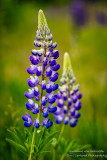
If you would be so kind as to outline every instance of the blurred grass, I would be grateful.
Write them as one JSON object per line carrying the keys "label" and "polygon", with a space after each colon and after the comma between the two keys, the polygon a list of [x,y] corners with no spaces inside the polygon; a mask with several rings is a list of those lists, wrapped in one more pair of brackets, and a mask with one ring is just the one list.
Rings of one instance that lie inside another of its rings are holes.
{"label": "blurred grass", "polygon": [[[82,115],[76,128],[71,128],[67,125],[65,132],[65,137],[72,139],[75,138],[79,139],[81,144],[91,144],[94,149],[99,150],[104,149],[105,152],[107,152],[107,129],[106,125],[107,119],[107,102],[106,97],[107,85],[106,83],[107,79],[106,75],[107,55],[107,26],[101,27],[94,23],[88,25],[78,30],[75,38],[74,28],[72,27],[72,23],[67,13],[67,6],[57,8],[43,7],[44,11],[46,15],[49,27],[50,28],[54,38],[53,40],[57,42],[58,46],[57,48],[60,53],[60,57],[58,61],[61,65],[60,74],[60,78],[62,72],[63,54],[67,51],[70,55],[75,76],[77,77],[77,81],[80,85],[81,92],[83,93],[83,106],[81,110]],[[8,159],[16,159],[14,152],[17,152],[12,148],[10,148],[10,145],[5,142],[5,137],[9,135],[7,135],[6,128],[13,126],[21,127],[23,130],[23,123],[20,116],[26,112],[25,105],[26,99],[24,93],[28,88],[26,80],[29,76],[26,71],[26,69],[30,64],[29,58],[31,51],[34,47],[33,42],[37,28],[37,14],[39,7],[35,4],[30,4],[32,3],[18,5],[8,2],[8,4],[3,6],[2,18],[1,25],[1,30],[2,32],[0,42],[1,53],[0,54],[0,95],[1,98],[0,105],[1,110],[0,115],[0,126],[2,129],[0,132],[1,141],[0,160],[6,160],[11,149],[11,153]],[[13,101],[12,110],[7,106],[11,103],[10,100],[12,96]],[[3,149],[7,150],[7,154],[3,155]],[[11,116],[15,113],[15,116]],[[21,156],[19,153],[19,157]]]}

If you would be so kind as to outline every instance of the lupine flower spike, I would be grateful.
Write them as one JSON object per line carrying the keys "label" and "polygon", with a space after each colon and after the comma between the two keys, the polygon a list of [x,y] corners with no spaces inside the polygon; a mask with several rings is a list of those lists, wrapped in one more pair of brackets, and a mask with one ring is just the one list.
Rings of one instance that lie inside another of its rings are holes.
{"label": "lupine flower spike", "polygon": [[[50,119],[46,118],[48,117],[49,113],[54,113],[57,109],[57,107],[52,104],[56,101],[57,95],[53,92],[58,89],[58,84],[55,84],[56,80],[57,80],[59,75],[57,71],[59,70],[60,66],[61,65],[57,64],[56,60],[59,56],[59,54],[58,50],[53,50],[57,47],[57,43],[52,41],[53,37],[48,27],[46,19],[44,14],[42,10],[40,10],[38,16],[38,29],[36,33],[36,39],[34,42],[34,46],[39,49],[34,49],[30,52],[33,54],[29,58],[32,64],[28,69],[27,67],[27,71],[31,76],[27,80],[28,85],[32,89],[28,89],[28,92],[25,92],[25,96],[28,98],[28,102],[26,102],[26,109],[29,110],[29,113],[34,114],[34,118],[29,114],[23,115],[22,118],[24,121],[24,126],[29,127],[32,125],[37,128],[41,127],[40,126],[40,125],[45,126],[48,128],[52,126],[53,122],[48,120]],[[41,123],[39,118],[41,114],[42,114],[44,118],[42,122]]]}
{"label": "lupine flower spike", "polygon": [[79,91],[79,84],[76,84],[75,86],[76,79],[73,73],[71,64],[69,55],[67,54],[69,53],[65,53],[64,56],[63,72],[62,77],[60,81],[61,85],[59,88],[58,94],[57,97],[57,106],[58,104],[57,111],[54,113],[55,117],[56,123],[60,124],[63,121],[65,125],[69,123],[71,127],[73,127],[77,125],[78,119],[81,115],[79,111],[81,108],[81,104],[82,106],[80,99],[82,98],[82,94]]}

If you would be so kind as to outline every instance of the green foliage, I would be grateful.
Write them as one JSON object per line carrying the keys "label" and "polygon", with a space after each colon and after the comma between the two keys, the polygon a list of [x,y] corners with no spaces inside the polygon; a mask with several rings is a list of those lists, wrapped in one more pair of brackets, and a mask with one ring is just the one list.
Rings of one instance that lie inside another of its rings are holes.
{"label": "green foliage", "polygon": [[45,132],[44,134],[46,128],[44,127],[40,132],[36,141],[36,146],[38,147],[40,144],[41,140],[44,136]]}
{"label": "green foliage", "polygon": [[[20,138],[20,134],[21,135],[19,131],[17,130],[19,132],[16,133],[9,130],[8,131],[14,139],[15,141],[16,139],[16,142],[20,143],[18,144],[23,144]],[[16,129],[15,128],[15,130],[16,130]]]}
{"label": "green foliage", "polygon": [[[27,156],[29,156],[31,146],[31,142],[33,137],[34,131],[34,130],[33,128],[31,133],[26,127],[25,129],[25,133],[23,136],[21,133],[19,130],[19,129],[14,128],[14,131],[12,131],[8,130],[8,131],[14,140],[8,139],[9,138],[5,139],[12,145]],[[33,160],[36,157],[49,153],[51,151],[46,151],[45,149],[52,143],[53,139],[58,132],[57,131],[53,132],[48,132],[48,131],[46,127],[42,127],[41,129],[37,131],[36,136],[36,138],[34,142],[34,149]]]}
{"label": "green foliage", "polygon": [[[64,157],[67,157],[67,154],[70,158],[71,156],[71,155],[75,154],[75,150],[76,152],[80,151],[84,151],[85,149],[85,151],[90,149],[92,147],[89,145],[79,145],[77,140],[75,140],[75,139],[71,141],[69,139],[68,142],[65,138],[64,140],[64,136],[63,138],[62,136],[60,140],[58,144],[57,142],[56,150],[56,154],[57,158],[58,159],[62,160],[66,158]],[[59,157],[57,155],[58,153]]]}
{"label": "green foliage", "polygon": [[21,143],[24,144],[24,140],[23,136],[20,131],[16,128],[14,128],[15,131],[17,136],[19,137]]}
{"label": "green foliage", "polygon": [[8,139],[9,138],[5,139],[20,151],[23,152],[26,156],[28,153],[28,147],[27,149],[26,144],[23,143],[26,143],[24,136],[22,136],[21,132],[17,129],[15,127],[14,131],[12,131],[8,130],[8,131],[14,140]]}
{"label": "green foliage", "polygon": [[20,151],[27,155],[27,151],[25,147],[19,144],[12,140],[7,138],[6,140]]}
{"label": "green foliage", "polygon": [[51,144],[54,137],[58,132],[56,130],[54,133],[50,134],[49,135],[45,140],[41,142],[39,149],[41,151],[46,147]]}

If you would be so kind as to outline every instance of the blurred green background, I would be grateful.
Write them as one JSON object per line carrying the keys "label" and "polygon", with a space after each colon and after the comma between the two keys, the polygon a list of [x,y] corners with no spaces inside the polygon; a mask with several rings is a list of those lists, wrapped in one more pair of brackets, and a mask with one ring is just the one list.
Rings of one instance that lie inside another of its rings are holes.
{"label": "blurred green background", "polygon": [[[83,106],[81,110],[82,115],[77,126],[74,128],[67,126],[64,133],[65,138],[69,139],[79,139],[79,143],[83,145],[87,144],[91,144],[93,150],[104,150],[105,154],[107,154],[107,94],[107,85],[106,83],[107,79],[106,75],[107,59],[107,26],[106,22],[107,14],[107,5],[106,1],[88,0],[84,2],[87,15],[86,19],[86,23],[79,26],[75,24],[75,21],[72,16],[70,5],[73,2],[69,0],[55,0],[51,1],[47,0],[38,0],[40,1],[32,0],[3,0],[0,4],[0,160],[18,160],[24,157],[7,142],[6,143],[5,138],[9,136],[7,132],[7,128],[9,129],[14,126],[19,128],[23,131],[24,127],[21,117],[26,111],[25,105],[26,99],[24,93],[28,88],[26,80],[29,76],[27,73],[26,68],[30,65],[29,56],[31,55],[31,51],[34,47],[33,45],[33,41],[35,38],[37,27],[37,15],[39,9],[43,9],[47,19],[49,27],[53,35],[53,41],[56,41],[58,45],[57,49],[58,49],[60,53],[60,57],[58,61],[61,65],[60,74],[60,78],[62,73],[63,54],[67,52],[70,54],[72,65],[77,81],[80,85],[80,89],[83,94],[83,98],[82,100]],[[96,12],[104,12],[105,16],[105,20],[104,23],[96,18]]]}

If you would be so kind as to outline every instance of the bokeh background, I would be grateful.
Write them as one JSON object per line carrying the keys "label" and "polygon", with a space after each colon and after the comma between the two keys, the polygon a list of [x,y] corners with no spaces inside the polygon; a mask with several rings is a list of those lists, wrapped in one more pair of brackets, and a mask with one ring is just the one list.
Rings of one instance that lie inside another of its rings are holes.
{"label": "bokeh background", "polygon": [[106,71],[107,63],[107,1],[99,0],[86,0],[82,1],[78,0],[70,1],[72,0],[1,0],[0,3],[0,160],[18,160],[24,157],[7,142],[6,143],[5,138],[9,136],[7,130],[14,126],[19,128],[23,131],[23,122],[21,119],[22,114],[26,112],[25,104],[26,100],[24,93],[28,88],[26,81],[29,75],[27,73],[26,69],[30,64],[29,58],[31,51],[34,47],[33,42],[35,38],[37,27],[37,15],[39,9],[43,9],[47,19],[49,27],[53,35],[53,40],[57,42],[58,46],[57,48],[60,53],[60,57],[58,61],[61,64],[60,75],[61,78],[62,70],[63,56],[64,52],[68,52],[70,54],[72,65],[77,81],[80,85],[81,92],[83,93],[83,97],[82,101],[83,105],[81,112],[82,115],[77,126],[73,128],[66,126],[64,133],[65,138],[69,139],[78,139],[80,144],[84,145],[87,144],[91,144],[93,150],[104,150],[105,154],[107,154],[107,83]]}

